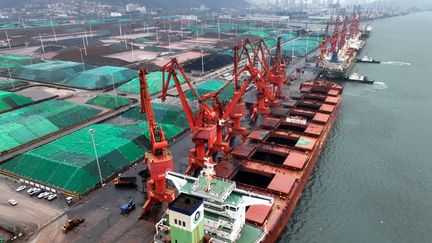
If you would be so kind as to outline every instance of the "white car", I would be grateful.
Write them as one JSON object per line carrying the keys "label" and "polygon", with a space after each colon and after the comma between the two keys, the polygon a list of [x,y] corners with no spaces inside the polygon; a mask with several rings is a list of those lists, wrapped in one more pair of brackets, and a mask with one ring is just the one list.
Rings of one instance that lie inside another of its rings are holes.
{"label": "white car", "polygon": [[47,200],[51,201],[52,200],[56,198],[57,196],[57,195],[52,193],[52,194],[48,196]]}
{"label": "white car", "polygon": [[70,196],[66,198],[66,200],[67,204],[68,204],[72,203],[73,199],[74,198]]}
{"label": "white car", "polygon": [[33,188],[33,190],[29,192],[28,192],[30,196],[36,195],[37,194],[41,192],[41,189],[39,188]]}
{"label": "white car", "polygon": [[46,199],[54,193],[48,192],[46,192],[43,198]]}
{"label": "white car", "polygon": [[17,205],[17,201],[13,199],[9,199],[8,201],[10,205],[11,204],[13,206]]}
{"label": "white car", "polygon": [[45,197],[48,193],[49,192],[40,192],[42,193],[38,194],[37,198],[38,196],[38,199],[41,199]]}
{"label": "white car", "polygon": [[28,195],[29,194],[33,193],[33,191],[37,188],[31,188],[27,190]]}
{"label": "white car", "polygon": [[27,186],[23,185],[19,187],[15,190],[18,192],[20,192],[26,189],[26,187]]}

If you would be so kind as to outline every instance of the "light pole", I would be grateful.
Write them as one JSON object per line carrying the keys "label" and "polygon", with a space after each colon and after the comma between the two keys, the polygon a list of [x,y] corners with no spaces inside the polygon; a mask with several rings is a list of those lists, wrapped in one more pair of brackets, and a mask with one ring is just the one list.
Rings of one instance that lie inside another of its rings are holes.
{"label": "light pole", "polygon": [[89,129],[89,133],[91,134],[92,142],[93,146],[96,159],[97,166],[99,174],[100,180],[101,185],[102,187],[106,185],[103,182],[100,166],[98,158],[98,156],[95,143],[94,138],[95,130],[93,129]]}
{"label": "light pole", "polygon": [[201,57],[202,71],[202,76],[204,76],[204,61],[203,56],[204,58],[203,51],[202,49],[201,51]]}

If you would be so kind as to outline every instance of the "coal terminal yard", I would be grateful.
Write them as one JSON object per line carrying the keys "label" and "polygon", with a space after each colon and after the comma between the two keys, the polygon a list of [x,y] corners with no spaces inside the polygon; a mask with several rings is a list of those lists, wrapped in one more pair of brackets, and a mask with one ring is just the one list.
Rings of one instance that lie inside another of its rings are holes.
{"label": "coal terminal yard", "polygon": [[[193,235],[189,227],[196,227],[199,237],[217,242],[276,242],[285,228],[305,187],[337,118],[342,100],[343,84],[322,76],[324,63],[333,45],[346,46],[337,40],[365,41],[366,28],[355,21],[384,17],[378,11],[367,15],[358,9],[351,9],[341,35],[334,19],[307,18],[295,20],[278,17],[253,17],[240,14],[213,16],[209,13],[193,15],[130,12],[126,16],[60,17],[36,21],[23,19],[18,22],[0,23],[0,28],[7,36],[0,49],[0,192],[0,242],[173,242],[182,239],[175,227]],[[194,217],[192,226],[183,217]],[[173,217],[179,217],[178,225],[174,226]],[[191,199],[196,205],[190,208]]]}

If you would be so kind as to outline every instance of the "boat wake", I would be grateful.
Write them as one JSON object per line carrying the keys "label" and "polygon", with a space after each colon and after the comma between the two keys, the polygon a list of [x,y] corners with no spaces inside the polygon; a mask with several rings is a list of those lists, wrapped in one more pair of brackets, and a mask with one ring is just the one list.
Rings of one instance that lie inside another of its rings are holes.
{"label": "boat wake", "polygon": [[374,82],[374,85],[373,85],[375,89],[386,89],[388,87],[386,83],[382,82]]}
{"label": "boat wake", "polygon": [[407,62],[393,61],[388,61],[386,62],[381,62],[382,64],[386,65],[390,65],[405,66],[409,66],[412,64]]}

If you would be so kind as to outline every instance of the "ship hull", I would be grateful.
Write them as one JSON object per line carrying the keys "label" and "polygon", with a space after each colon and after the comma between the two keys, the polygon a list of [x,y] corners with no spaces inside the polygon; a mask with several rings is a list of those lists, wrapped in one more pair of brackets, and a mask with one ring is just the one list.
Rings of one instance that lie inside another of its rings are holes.
{"label": "ship hull", "polygon": [[327,78],[328,79],[332,79],[336,80],[345,79],[348,77],[351,72],[353,68],[353,62],[351,62],[349,66],[343,70],[342,71],[324,70],[322,72],[323,77]]}
{"label": "ship hull", "polygon": [[285,216],[281,218],[280,225],[279,227],[275,227],[269,230],[269,233],[263,242],[276,242],[279,237],[282,233],[285,227],[288,223],[302,194],[306,185],[309,180],[309,178],[313,171],[327,140],[330,133],[338,117],[339,111],[339,106],[334,114],[334,117],[332,117],[332,121],[330,121],[326,131],[326,135],[321,139],[322,145],[320,148],[316,149],[313,156],[308,165],[305,169],[305,172],[296,189],[293,196],[294,196],[291,202],[287,204]]}
{"label": "ship hull", "polygon": [[[247,222],[261,227],[266,233],[263,242],[276,242],[290,219],[301,196],[327,140],[338,117],[343,88],[338,84],[327,81],[309,81],[301,85],[302,97],[296,100],[290,99],[274,109],[255,131],[251,132],[246,143],[235,148],[232,152],[233,160],[228,160],[218,164],[216,168],[216,176],[236,181],[238,187],[247,191],[251,191],[265,195],[272,194],[275,201],[272,207],[266,209],[250,207],[246,213]],[[255,173],[247,180],[238,180],[241,171],[251,172]],[[264,186],[260,182],[263,175],[271,175],[271,182]],[[317,82],[324,86],[316,86]],[[294,143],[288,140],[295,139]],[[322,89],[324,87],[329,90]]]}

